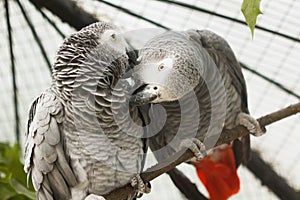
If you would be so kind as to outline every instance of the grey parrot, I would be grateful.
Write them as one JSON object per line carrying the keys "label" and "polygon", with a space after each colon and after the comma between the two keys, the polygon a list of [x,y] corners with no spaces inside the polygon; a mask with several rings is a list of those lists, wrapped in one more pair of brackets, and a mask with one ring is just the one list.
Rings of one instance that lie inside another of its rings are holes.
{"label": "grey parrot", "polygon": [[[264,131],[255,119],[249,115],[247,100],[246,84],[240,66],[227,42],[221,37],[208,30],[190,30],[186,31],[168,31],[149,40],[139,52],[138,64],[134,69],[134,77],[143,83],[135,92],[132,98],[133,102],[141,105],[153,102],[158,108],[154,106],[151,115],[153,127],[151,132],[158,133],[149,139],[149,145],[159,163],[164,162],[166,158],[185,147],[191,149],[198,161],[206,154],[205,147],[209,149],[213,147],[223,128],[230,129],[237,125],[243,125],[253,134],[257,136],[263,135]],[[249,136],[240,139],[244,142],[232,146],[238,163],[248,158],[250,141]],[[210,176],[206,174],[204,180],[200,169],[206,168],[205,173],[214,173],[214,169],[207,165],[200,166],[196,165],[199,178],[204,182],[211,177],[214,177],[226,172],[217,172],[220,174]],[[208,157],[212,161],[221,160],[221,151],[213,149]],[[214,185],[207,188],[212,199],[217,199],[211,192],[212,187],[218,191],[218,187]],[[239,186],[233,182],[234,190]],[[232,158],[231,152],[225,155]],[[221,184],[219,192],[225,187]],[[227,197],[232,194],[226,194],[222,197]],[[220,148],[227,149],[226,145]],[[235,171],[230,176],[236,175]]]}
{"label": "grey parrot", "polygon": [[[130,81],[122,78],[129,67],[129,60],[134,58],[128,56],[127,52],[130,48],[116,26],[108,23],[100,22],[86,27],[66,38],[58,51],[52,70],[52,85],[33,101],[30,110],[26,134],[24,169],[30,175],[39,200],[90,199],[103,199],[101,195],[106,194],[119,187],[131,182],[138,192],[149,192],[149,188],[143,182],[139,176],[144,163],[144,153],[147,148],[147,144],[143,137],[145,130],[142,126],[147,123],[147,116],[136,107],[125,108],[129,100],[126,88],[130,87]],[[127,199],[134,199],[134,194]]]}

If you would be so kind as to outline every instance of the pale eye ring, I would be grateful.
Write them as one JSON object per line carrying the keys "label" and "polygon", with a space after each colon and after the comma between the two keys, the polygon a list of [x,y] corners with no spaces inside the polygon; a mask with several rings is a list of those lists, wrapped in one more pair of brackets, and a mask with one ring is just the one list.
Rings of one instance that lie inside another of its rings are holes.
{"label": "pale eye ring", "polygon": [[158,67],[159,72],[160,71],[163,70],[165,66],[164,65],[162,62]]}

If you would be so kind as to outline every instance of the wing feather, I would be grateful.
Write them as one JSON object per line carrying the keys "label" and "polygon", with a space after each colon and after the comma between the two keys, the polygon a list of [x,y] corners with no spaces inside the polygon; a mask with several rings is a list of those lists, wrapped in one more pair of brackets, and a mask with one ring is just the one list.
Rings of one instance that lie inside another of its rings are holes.
{"label": "wing feather", "polygon": [[37,194],[38,199],[70,199],[71,195],[70,190],[71,187],[76,185],[76,178],[67,160],[66,155],[63,149],[64,135],[61,130],[64,112],[63,106],[60,101],[51,90],[47,90],[40,95],[32,104],[30,111],[26,134],[25,155],[25,159],[24,169],[26,173],[31,172],[32,176],[32,181]]}
{"label": "wing feather", "polygon": [[[249,113],[248,106],[247,94],[247,90],[245,80],[242,71],[241,67],[234,54],[234,53],[228,43],[220,36],[208,30],[191,30],[187,32],[189,32],[192,38],[196,31],[199,35],[193,38],[200,42],[202,45],[210,55],[214,61],[217,66],[224,65],[232,80],[232,84],[241,98],[241,108],[242,112]],[[250,135],[246,135],[241,140],[244,145],[239,145],[239,151],[243,152],[241,158],[236,157],[238,164],[242,161],[245,163],[249,160],[250,156]]]}
{"label": "wing feather", "polygon": [[242,71],[241,67],[228,43],[220,36],[208,30],[191,30],[188,32],[192,35],[190,36],[194,35],[192,32],[198,33],[195,40],[199,41],[213,59],[217,66],[220,66],[221,64],[225,65],[228,73],[229,73],[232,80],[232,84],[236,89],[236,90],[241,97],[242,107],[242,111],[248,113],[247,92],[245,80]]}

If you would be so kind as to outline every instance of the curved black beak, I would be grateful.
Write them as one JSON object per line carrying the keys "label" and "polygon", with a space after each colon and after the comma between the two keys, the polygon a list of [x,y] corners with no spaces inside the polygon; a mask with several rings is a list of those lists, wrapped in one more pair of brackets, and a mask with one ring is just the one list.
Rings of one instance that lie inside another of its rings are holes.
{"label": "curved black beak", "polygon": [[126,53],[129,59],[128,59],[130,67],[131,70],[132,68],[133,70],[134,66],[136,66],[138,62],[137,61],[138,54],[138,50],[135,50],[129,43],[126,49]]}
{"label": "curved black beak", "polygon": [[139,106],[147,104],[152,103],[152,101],[156,99],[158,96],[157,94],[148,92],[147,93],[146,86],[147,88],[147,84],[143,84],[135,90],[132,94],[131,98],[130,99],[130,103],[134,105]]}

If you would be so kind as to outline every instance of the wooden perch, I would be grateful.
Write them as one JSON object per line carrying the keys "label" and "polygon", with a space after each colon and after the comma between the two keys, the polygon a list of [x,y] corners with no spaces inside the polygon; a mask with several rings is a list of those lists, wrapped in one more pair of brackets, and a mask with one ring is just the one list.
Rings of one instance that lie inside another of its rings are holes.
{"label": "wooden perch", "polygon": [[[180,151],[175,155],[168,158],[165,162],[170,164],[166,166],[162,167],[160,163],[148,169],[141,174],[141,178],[146,182],[150,182],[150,181],[172,169],[178,165],[190,159],[195,155],[189,150],[185,151]],[[300,112],[300,103],[297,103],[277,111],[269,114],[258,119],[261,126],[265,126]],[[233,140],[246,135],[249,134],[248,130],[244,127],[240,125],[230,130],[224,129],[221,134],[215,146],[221,145],[222,144],[227,143]],[[125,199],[130,194],[134,192],[134,190],[129,183],[125,186],[116,189],[108,194],[103,196],[108,200],[116,200]],[[178,159],[178,155],[182,155],[179,157]]]}

